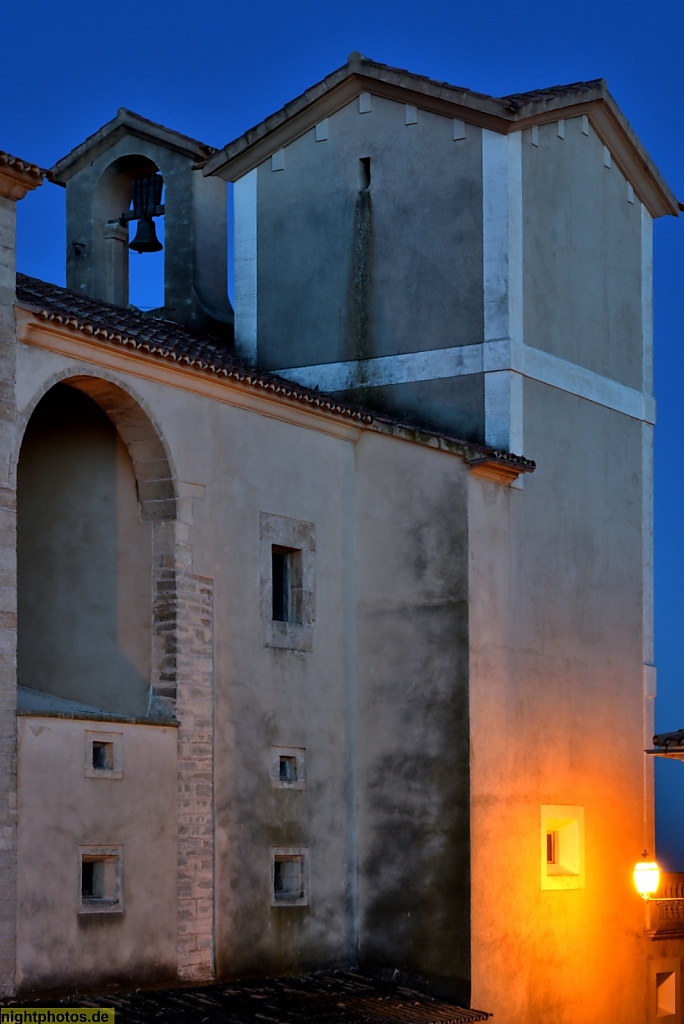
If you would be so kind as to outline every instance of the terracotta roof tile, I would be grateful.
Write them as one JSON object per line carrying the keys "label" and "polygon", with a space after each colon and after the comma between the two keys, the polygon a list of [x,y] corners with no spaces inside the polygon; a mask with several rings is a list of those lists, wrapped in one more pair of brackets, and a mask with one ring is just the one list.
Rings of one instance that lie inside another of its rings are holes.
{"label": "terracotta roof tile", "polygon": [[125,347],[262,390],[308,406],[345,417],[378,430],[457,452],[472,464],[492,460],[520,472],[533,472],[536,463],[523,457],[427,430],[340,400],[333,395],[307,388],[271,373],[260,371],[237,360],[223,342],[196,333],[173,322],[144,315],[135,309],[114,306],[18,273],[16,291],[18,304],[33,309],[42,320],[53,322],[102,342]]}
{"label": "terracotta roof tile", "polygon": [[342,970],[316,973],[295,978],[265,979],[166,991],[126,993],[35,1002],[22,1001],[21,1006],[115,1007],[118,1019],[127,1024],[146,1024],[150,1021],[162,1021],[166,1024],[254,1024],[255,1019],[270,1024],[429,1024],[462,1024],[487,1020],[491,1015],[484,1011],[469,1009],[434,1000],[410,988],[398,987],[352,970]]}
{"label": "terracotta roof tile", "polygon": [[0,165],[7,167],[23,175],[34,178],[41,183],[43,178],[51,176],[49,171],[44,169],[39,166],[20,159],[4,151],[0,151]]}

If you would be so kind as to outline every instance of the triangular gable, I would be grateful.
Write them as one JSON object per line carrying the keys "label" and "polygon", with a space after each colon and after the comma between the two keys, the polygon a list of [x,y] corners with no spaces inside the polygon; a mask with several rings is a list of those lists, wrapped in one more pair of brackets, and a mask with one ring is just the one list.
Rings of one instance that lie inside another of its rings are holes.
{"label": "triangular gable", "polygon": [[73,175],[86,164],[90,163],[113,146],[122,136],[130,136],[162,144],[166,147],[185,154],[192,158],[201,167],[211,155],[216,153],[216,149],[196,140],[158,124],[124,108],[120,108],[116,116],[55,164],[52,170],[53,179],[60,185],[65,185]]}
{"label": "triangular gable", "polygon": [[358,53],[351,53],[346,64],[282,108],[211,156],[203,169],[206,175],[218,175],[229,181],[235,181],[359,96],[366,92],[504,134],[564,118],[585,115],[601,140],[609,149],[616,163],[652,216],[678,215],[679,204],[608,91],[605,81],[601,79],[499,98],[471,91],[368,60]]}

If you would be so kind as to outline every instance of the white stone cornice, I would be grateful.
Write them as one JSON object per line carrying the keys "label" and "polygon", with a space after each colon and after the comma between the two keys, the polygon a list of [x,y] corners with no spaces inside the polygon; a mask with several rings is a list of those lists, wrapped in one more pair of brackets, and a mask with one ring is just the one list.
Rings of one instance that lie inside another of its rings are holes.
{"label": "white stone cornice", "polygon": [[488,375],[506,372],[531,379],[650,424],[655,423],[655,402],[652,395],[634,389],[586,368],[562,359],[539,348],[505,338],[474,345],[457,346],[356,361],[348,361],[278,369],[277,374],[301,385],[335,393],[360,386],[375,387],[464,376],[481,373]]}

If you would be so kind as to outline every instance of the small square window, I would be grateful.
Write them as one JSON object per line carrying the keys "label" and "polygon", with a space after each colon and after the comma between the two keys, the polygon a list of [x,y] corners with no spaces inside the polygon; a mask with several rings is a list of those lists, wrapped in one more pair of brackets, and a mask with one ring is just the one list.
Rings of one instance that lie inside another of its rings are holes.
{"label": "small square window", "polygon": [[304,748],[271,747],[271,783],[273,788],[302,790],[306,788],[306,752]]}
{"label": "small square window", "polygon": [[113,744],[110,742],[94,741],[92,745],[92,767],[97,770],[113,770]]}
{"label": "small square window", "polygon": [[272,867],[272,906],[302,906],[308,904],[307,881],[307,851],[303,849],[274,849]]}
{"label": "small square window", "polygon": [[85,730],[85,776],[89,778],[121,779],[123,775],[123,734],[94,730]]}
{"label": "small square window", "polygon": [[122,847],[80,847],[80,913],[119,913],[123,911],[122,855]]}

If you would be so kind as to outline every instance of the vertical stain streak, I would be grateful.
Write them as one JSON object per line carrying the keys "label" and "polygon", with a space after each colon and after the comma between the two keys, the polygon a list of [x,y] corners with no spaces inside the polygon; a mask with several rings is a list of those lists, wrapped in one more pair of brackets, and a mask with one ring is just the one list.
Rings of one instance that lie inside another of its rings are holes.
{"label": "vertical stain streak", "polygon": [[[360,361],[370,358],[372,351],[371,306],[372,294],[373,232],[371,192],[367,189],[363,189],[358,192],[355,205],[351,293],[351,336],[353,358]],[[364,386],[364,375],[360,366],[357,379],[360,387]]]}

